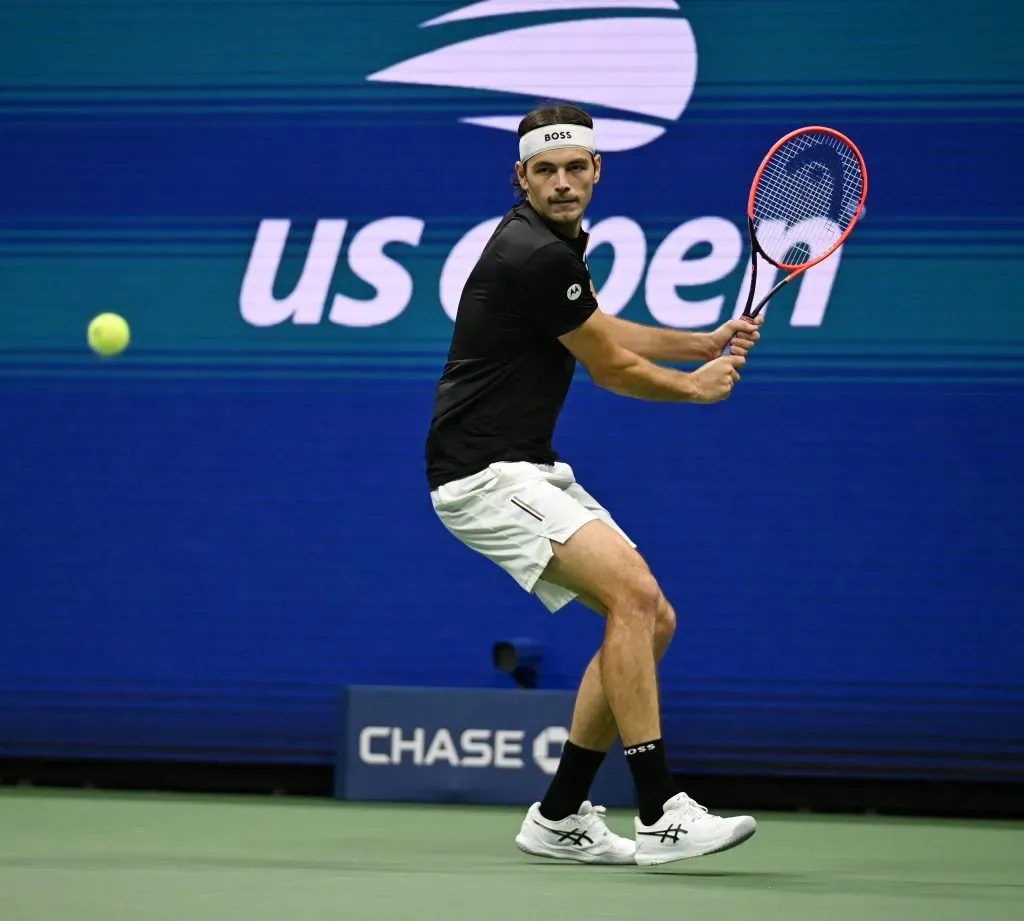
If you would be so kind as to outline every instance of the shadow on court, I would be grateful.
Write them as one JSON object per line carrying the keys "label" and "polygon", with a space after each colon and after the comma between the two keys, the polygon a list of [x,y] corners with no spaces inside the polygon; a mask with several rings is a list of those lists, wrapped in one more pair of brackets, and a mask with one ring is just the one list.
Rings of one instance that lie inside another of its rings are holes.
{"label": "shadow on court", "polygon": [[696,871],[684,869],[649,868],[638,871],[644,876],[711,885],[720,884],[731,889],[770,889],[782,892],[857,895],[881,895],[913,899],[924,898],[959,898],[1004,900],[1011,897],[1014,890],[1024,890],[1024,882],[996,882],[932,879],[922,879],[919,868],[902,868],[897,865],[889,865],[885,878],[853,870],[849,873],[821,872],[807,873],[730,871]]}
{"label": "shadow on court", "polygon": [[[990,867],[993,880],[948,879],[963,870],[954,863],[934,862],[858,862],[845,871],[788,872],[751,870],[704,869],[690,861],[655,867],[600,867],[521,858],[514,856],[472,860],[472,872],[500,875],[554,876],[576,874],[596,883],[597,878],[614,877],[617,884],[649,885],[655,881],[704,888],[791,893],[846,895],[879,895],[910,899],[937,899],[1003,900],[1024,897],[1024,881],[1006,881],[1017,875],[1009,865]],[[388,863],[338,857],[331,859],[243,856],[222,857],[213,855],[97,853],[88,855],[42,857],[0,856],[0,870],[148,871],[175,870],[200,874],[227,871],[303,872],[346,876],[445,875],[457,870],[442,854],[421,861],[404,859]],[[464,863],[459,869],[464,873],[468,868]]]}
{"label": "shadow on court", "polygon": [[[870,864],[852,866],[848,872],[823,871],[799,873],[793,872],[742,870],[702,870],[687,862],[646,868],[630,867],[586,867],[529,860],[530,869],[557,873],[580,872],[615,873],[619,884],[629,877],[641,884],[651,878],[707,888],[792,893],[846,895],[878,895],[911,899],[959,899],[1004,901],[1011,898],[1024,898],[1024,881],[1010,883],[1006,878],[1017,874],[1009,867],[994,869],[1004,880],[953,880],[946,878],[942,864],[890,863],[875,870]],[[954,870],[951,863],[950,872],[962,873],[962,867]]]}

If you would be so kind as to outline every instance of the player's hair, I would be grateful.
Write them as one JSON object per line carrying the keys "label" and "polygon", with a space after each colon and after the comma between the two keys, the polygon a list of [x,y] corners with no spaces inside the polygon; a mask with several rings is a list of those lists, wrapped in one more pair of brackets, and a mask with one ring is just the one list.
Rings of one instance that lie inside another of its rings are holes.
{"label": "player's hair", "polygon": [[[537,107],[532,110],[523,117],[518,126],[518,137],[522,138],[527,133],[537,128],[558,124],[574,124],[593,129],[593,120],[587,112],[572,104],[556,102],[550,102]],[[514,193],[518,199],[525,199],[526,194],[521,187],[517,175],[514,170],[511,180]]]}

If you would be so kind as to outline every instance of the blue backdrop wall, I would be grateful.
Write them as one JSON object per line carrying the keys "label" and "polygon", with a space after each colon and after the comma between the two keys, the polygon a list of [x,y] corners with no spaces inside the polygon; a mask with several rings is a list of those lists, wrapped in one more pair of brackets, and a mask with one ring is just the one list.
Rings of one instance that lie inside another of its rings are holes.
{"label": "blue backdrop wall", "polygon": [[[830,124],[854,137],[869,162],[868,215],[840,256],[771,305],[764,340],[733,399],[714,407],[659,406],[619,399],[577,379],[558,431],[557,448],[638,542],[680,614],[680,632],[662,670],[666,731],[675,765],[687,770],[1024,779],[1024,629],[1022,625],[1024,325],[1013,294],[1024,245],[1024,188],[1013,179],[1024,154],[1024,70],[1010,40],[1022,24],[1012,4],[980,0],[969,19],[956,4],[818,3],[730,0],[587,2],[157,3],[79,2],[52,9],[17,1],[0,7],[0,124],[4,185],[0,203],[0,753],[330,761],[337,689],[350,682],[502,687],[489,658],[494,639],[529,635],[545,644],[544,686],[571,687],[600,640],[601,623],[577,605],[552,618],[505,575],[453,541],[432,515],[423,474],[423,441],[459,287],[492,223],[509,205],[515,122],[538,98],[570,97],[593,110],[607,155],[590,222],[601,307],[637,321],[706,329],[736,313],[746,289],[743,211],[751,172],[778,135],[806,123]],[[132,322],[133,346],[119,359],[101,362],[84,348],[85,323],[105,309]]]}

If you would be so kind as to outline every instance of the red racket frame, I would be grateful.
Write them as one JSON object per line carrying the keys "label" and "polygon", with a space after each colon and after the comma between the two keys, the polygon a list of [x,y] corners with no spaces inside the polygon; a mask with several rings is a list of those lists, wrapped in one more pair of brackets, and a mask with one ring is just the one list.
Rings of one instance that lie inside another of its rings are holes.
{"label": "red racket frame", "polygon": [[[837,130],[821,126],[808,126],[790,132],[775,143],[763,159],[755,175],[748,198],[747,212],[752,268],[749,293],[743,317],[756,317],[767,302],[787,284],[834,253],[847,239],[862,214],[868,187],[868,176],[865,161],[858,147],[847,137]],[[757,240],[754,225],[754,203],[759,182],[771,159],[780,148],[796,137],[810,133],[830,135],[848,146],[857,158],[863,179],[860,198],[849,224],[838,240],[823,254],[805,263],[796,266],[771,259],[763,250]],[[751,311],[751,305],[756,287],[758,253],[774,267],[790,271]]]}

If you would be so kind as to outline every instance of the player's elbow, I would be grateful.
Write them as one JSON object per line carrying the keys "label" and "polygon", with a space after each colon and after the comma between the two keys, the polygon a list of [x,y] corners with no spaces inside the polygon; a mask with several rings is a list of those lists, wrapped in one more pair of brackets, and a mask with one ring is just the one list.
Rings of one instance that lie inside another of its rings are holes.
{"label": "player's elbow", "polygon": [[600,388],[615,392],[621,388],[621,375],[617,373],[612,369],[602,366],[584,366],[592,382]]}
{"label": "player's elbow", "polygon": [[608,360],[586,364],[584,366],[593,383],[597,386],[615,393],[624,392],[627,388],[630,371],[636,358],[629,353],[625,353],[612,360]]}
{"label": "player's elbow", "polygon": [[580,327],[560,337],[561,342],[587,372],[592,381],[599,387],[615,391],[620,389],[632,369],[640,360],[637,355],[618,344],[607,328],[607,318],[596,310],[589,320]]}

